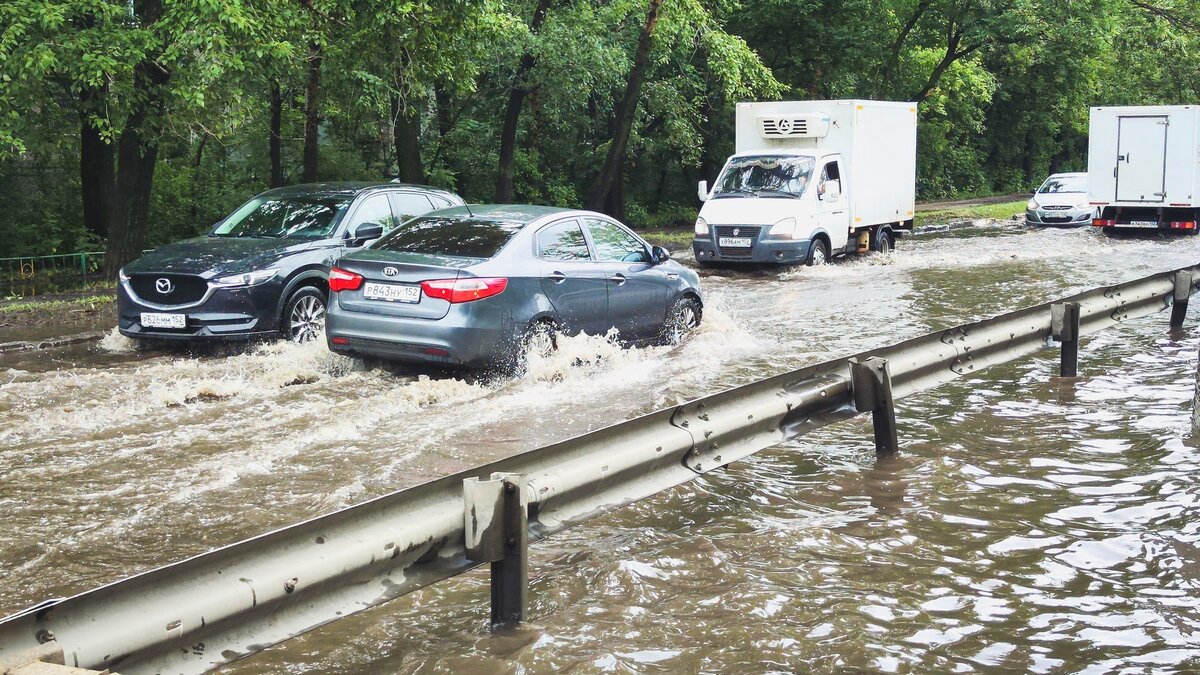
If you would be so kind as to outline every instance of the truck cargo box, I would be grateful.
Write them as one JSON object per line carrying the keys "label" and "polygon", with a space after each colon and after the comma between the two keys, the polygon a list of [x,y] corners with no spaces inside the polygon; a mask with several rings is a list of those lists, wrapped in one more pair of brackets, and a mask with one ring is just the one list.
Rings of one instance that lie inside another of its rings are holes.
{"label": "truck cargo box", "polygon": [[915,195],[917,103],[859,100],[738,103],[736,111],[736,152],[812,150],[841,153],[847,173],[846,189],[852,229],[886,223],[905,223],[913,218]]}
{"label": "truck cargo box", "polygon": [[1090,110],[1088,170],[1089,198],[1093,205],[1100,207],[1132,207],[1193,208],[1200,206],[1200,105],[1095,107]]}

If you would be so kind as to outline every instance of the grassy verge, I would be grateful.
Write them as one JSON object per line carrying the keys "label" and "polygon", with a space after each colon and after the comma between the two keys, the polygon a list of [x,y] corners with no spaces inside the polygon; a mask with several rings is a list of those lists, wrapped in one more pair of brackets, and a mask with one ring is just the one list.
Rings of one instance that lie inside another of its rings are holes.
{"label": "grassy verge", "polygon": [[52,313],[74,311],[80,311],[84,312],[102,309],[111,305],[115,300],[115,295],[111,293],[102,293],[82,297],[60,298],[49,296],[44,299],[21,299],[8,302],[0,303],[0,316],[40,313]]}
{"label": "grassy verge", "polygon": [[671,251],[690,249],[694,237],[693,230],[689,228],[657,228],[636,230],[637,233],[653,246],[660,246]]}
{"label": "grassy verge", "polygon": [[963,220],[983,219],[1010,220],[1015,215],[1024,213],[1026,200],[1018,200],[999,203],[946,208],[916,213],[914,225],[918,227],[928,225]]}

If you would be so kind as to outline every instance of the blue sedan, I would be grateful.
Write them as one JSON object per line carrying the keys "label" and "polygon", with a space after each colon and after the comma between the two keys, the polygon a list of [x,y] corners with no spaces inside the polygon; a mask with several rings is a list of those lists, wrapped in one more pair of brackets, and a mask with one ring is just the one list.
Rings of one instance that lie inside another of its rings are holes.
{"label": "blue sedan", "polygon": [[367,248],[342,257],[331,272],[326,336],[331,350],[344,354],[470,367],[517,366],[530,350],[552,350],[556,333],[602,335],[615,328],[624,344],[675,343],[701,322],[703,303],[696,273],[671,260],[667,250],[651,246],[616,220],[595,212],[532,206],[492,205],[444,209],[410,220]]}

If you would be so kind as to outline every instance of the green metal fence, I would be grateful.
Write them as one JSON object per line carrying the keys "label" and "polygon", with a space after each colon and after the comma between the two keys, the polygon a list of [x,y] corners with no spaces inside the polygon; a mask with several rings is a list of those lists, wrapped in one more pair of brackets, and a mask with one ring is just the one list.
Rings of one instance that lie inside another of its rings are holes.
{"label": "green metal fence", "polygon": [[80,252],[78,253],[0,258],[0,292],[5,296],[26,296],[82,288],[93,282],[101,280],[105,252]]}

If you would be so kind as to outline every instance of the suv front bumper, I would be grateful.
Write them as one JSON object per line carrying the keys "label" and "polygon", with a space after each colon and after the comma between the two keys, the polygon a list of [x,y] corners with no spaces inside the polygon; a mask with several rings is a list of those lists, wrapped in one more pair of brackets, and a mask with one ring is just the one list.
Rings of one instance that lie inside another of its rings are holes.
{"label": "suv front bumper", "polygon": [[[276,333],[279,328],[278,305],[283,283],[273,280],[256,286],[212,289],[197,303],[175,306],[154,304],[141,299],[124,280],[118,284],[117,298],[118,310],[118,331],[127,337],[166,340],[246,340]],[[142,313],[184,315],[186,324],[182,329],[150,327],[142,325]]]}

